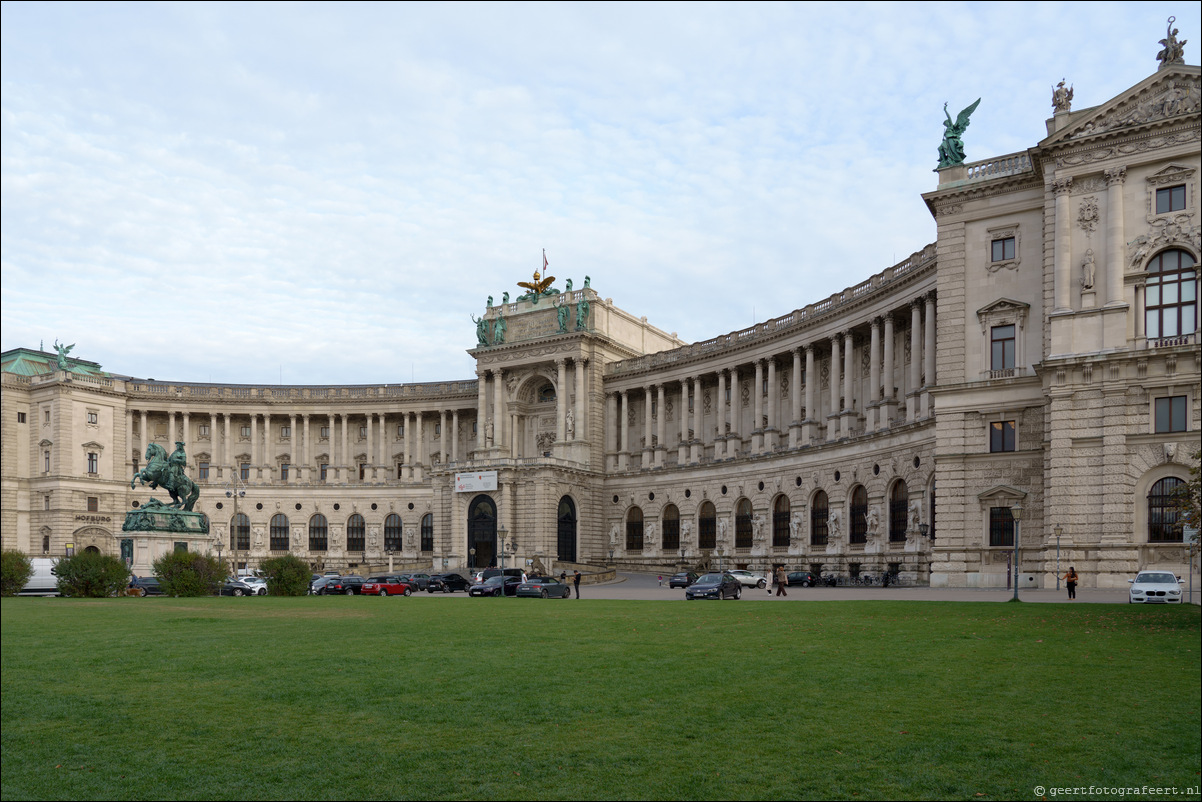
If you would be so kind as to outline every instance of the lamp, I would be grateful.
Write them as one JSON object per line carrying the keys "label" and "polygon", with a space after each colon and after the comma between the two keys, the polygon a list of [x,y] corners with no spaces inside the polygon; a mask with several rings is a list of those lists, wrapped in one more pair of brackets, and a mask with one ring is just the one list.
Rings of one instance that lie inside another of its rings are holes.
{"label": "lamp", "polygon": [[1056,525],[1053,530],[1056,538],[1056,588],[1059,592],[1061,579],[1060,570],[1060,540],[1063,530],[1060,525]]}
{"label": "lamp", "polygon": [[1013,539],[1014,543],[1013,570],[1013,601],[1018,601],[1019,563],[1020,523],[1023,509],[1021,502],[1011,507],[1011,514],[1014,524],[1014,528]]}

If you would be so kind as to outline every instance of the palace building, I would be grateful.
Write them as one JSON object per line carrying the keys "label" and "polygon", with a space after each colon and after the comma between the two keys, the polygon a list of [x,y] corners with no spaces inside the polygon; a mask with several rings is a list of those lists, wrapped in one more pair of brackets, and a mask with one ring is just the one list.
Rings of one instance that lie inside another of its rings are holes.
{"label": "palace building", "polygon": [[1188,476],[1200,429],[1199,278],[1200,69],[1168,54],[1157,71],[1115,98],[1075,111],[1060,92],[1044,139],[1021,152],[940,168],[937,186],[923,196],[937,224],[937,240],[848,288],[743,330],[688,344],[623,310],[588,285],[554,294],[532,293],[486,309],[476,332],[476,375],[458,381],[345,386],[251,386],[143,379],[109,374],[96,363],[28,348],[2,354],[2,545],[39,557],[87,547],[125,557],[142,570],[171,543],[122,532],[125,513],[151,491],[129,486],[150,445],[183,443],[211,532],[179,538],[189,549],[222,550],[242,565],[290,551],[318,568],[361,569],[388,564],[455,570],[512,559],[538,561],[549,571],[588,565],[664,571],[683,563],[762,568],[779,564],[826,573],[894,572],[934,586],[996,587],[1008,584],[1017,536],[1020,587],[1054,587],[1057,566],[1075,565],[1086,585],[1126,587],[1126,579],[1146,566],[1186,570],[1186,546],[1171,494]]}

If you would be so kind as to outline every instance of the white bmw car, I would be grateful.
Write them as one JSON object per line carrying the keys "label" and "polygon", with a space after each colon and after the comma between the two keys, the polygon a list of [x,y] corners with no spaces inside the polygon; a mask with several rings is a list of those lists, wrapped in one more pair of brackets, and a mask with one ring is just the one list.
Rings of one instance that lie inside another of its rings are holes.
{"label": "white bmw car", "polygon": [[767,579],[763,576],[754,573],[748,570],[739,569],[731,570],[725,572],[738,579],[741,585],[748,587],[756,587],[762,589],[767,586]]}
{"label": "white bmw car", "polygon": [[1182,593],[1179,579],[1172,572],[1164,571],[1148,570],[1139,572],[1135,578],[1127,581],[1131,584],[1129,595],[1129,603],[1153,603],[1158,604],[1182,602]]}

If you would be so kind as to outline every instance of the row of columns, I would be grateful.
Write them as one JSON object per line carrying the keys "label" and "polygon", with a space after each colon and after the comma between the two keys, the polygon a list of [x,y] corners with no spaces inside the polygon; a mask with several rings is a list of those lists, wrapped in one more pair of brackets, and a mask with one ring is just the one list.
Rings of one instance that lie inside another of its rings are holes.
{"label": "row of columns", "polygon": [[[519,428],[520,414],[511,410],[506,370],[499,368],[483,370],[478,377],[477,421],[484,421],[484,425],[477,427],[476,449],[495,449],[509,456],[516,456],[515,439]],[[587,359],[562,357],[555,360],[556,382],[556,441],[562,443],[587,439],[586,389]],[[570,404],[570,396],[568,374],[569,362],[573,372],[574,402]]]}
{"label": "row of columns", "polygon": [[[665,406],[670,395],[679,402],[680,432],[676,445],[678,464],[699,462],[708,440],[702,438],[702,373],[685,378],[606,393],[606,419],[617,422],[605,450],[616,456],[616,469],[628,470],[630,455],[641,451],[643,467],[663,468],[667,447]],[[868,344],[870,371],[867,399],[855,404],[856,377],[855,352],[857,342],[851,329],[831,335],[827,341],[832,358],[825,431],[828,442],[854,435],[862,412],[866,433],[892,426],[900,401],[895,392],[895,315],[887,314],[871,320]],[[793,448],[813,443],[818,435],[816,364],[818,345],[809,344],[791,349],[790,399],[789,424],[784,424],[777,383],[778,357],[755,360],[752,409],[751,454],[759,454],[785,446],[784,431],[788,432],[787,446]],[[908,383],[907,422],[932,415],[930,392],[935,376],[935,297],[931,293],[910,303],[910,361]],[[714,459],[735,457],[743,438],[738,432],[740,367],[714,370],[719,411],[714,442]],[[630,441],[631,393],[641,394],[644,401],[644,437],[641,445]],[[691,391],[692,415],[688,414]],[[734,397],[728,405],[727,392]]]}
{"label": "row of columns", "polygon": [[[290,484],[311,482],[317,479],[311,435],[312,418],[325,419],[329,430],[329,481],[358,481],[358,464],[352,464],[354,442],[350,439],[349,426],[352,418],[364,421],[365,481],[386,477],[391,465],[388,449],[387,427],[390,423],[403,425],[404,476],[397,475],[398,479],[421,480],[425,460],[424,411],[396,413],[375,412],[359,413],[304,413],[287,415],[292,451],[289,455],[290,473],[287,480]],[[270,442],[272,413],[212,413],[208,415],[211,464],[220,471],[227,467],[231,472],[227,478],[238,476],[232,428],[235,418],[249,419],[251,481],[261,480],[265,463],[268,468],[274,457]],[[444,410],[438,412],[440,438],[449,445],[443,449],[443,461],[458,462],[459,456],[458,433],[460,410]],[[173,452],[177,434],[177,414],[182,424],[182,441],[191,464],[195,464],[191,438],[191,412],[166,411],[168,426],[168,453]],[[140,452],[144,457],[146,445],[151,441],[148,428],[151,409],[136,410],[140,417]],[[133,424],[135,409],[127,410],[127,441],[134,444]],[[222,451],[218,455],[217,436],[219,421],[223,430]],[[259,429],[259,417],[263,418],[263,434]],[[447,430],[448,416],[452,427]]]}

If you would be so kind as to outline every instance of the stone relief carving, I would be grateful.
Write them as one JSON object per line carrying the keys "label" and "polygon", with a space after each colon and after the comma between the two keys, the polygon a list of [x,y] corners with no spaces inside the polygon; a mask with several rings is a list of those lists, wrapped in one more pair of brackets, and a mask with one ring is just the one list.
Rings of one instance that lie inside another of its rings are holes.
{"label": "stone relief carving", "polygon": [[616,549],[618,546],[620,531],[620,522],[614,522],[609,532],[609,544],[611,549]]}
{"label": "stone relief carving", "polygon": [[766,541],[766,516],[762,513],[757,513],[752,516],[753,538],[753,543],[758,546],[762,546]]}
{"label": "stone relief carving", "polygon": [[828,514],[828,543],[833,542],[838,540],[841,534],[842,516],[841,511],[836,508],[831,508]]}
{"label": "stone relief carving", "polygon": [[656,544],[657,526],[656,522],[648,522],[645,527],[644,534],[644,549],[653,549],[657,548]]}
{"label": "stone relief carving", "polygon": [[876,537],[879,533],[880,525],[880,516],[878,506],[874,505],[870,506],[866,514],[866,534],[867,538],[872,539]]}
{"label": "stone relief carving", "polygon": [[803,522],[803,517],[801,512],[794,511],[789,522],[791,543],[800,543],[800,538],[801,529]]}
{"label": "stone relief carving", "polygon": [[1090,236],[1096,229],[1100,216],[1097,197],[1091,195],[1082,199],[1080,204],[1078,216],[1078,226]]}

